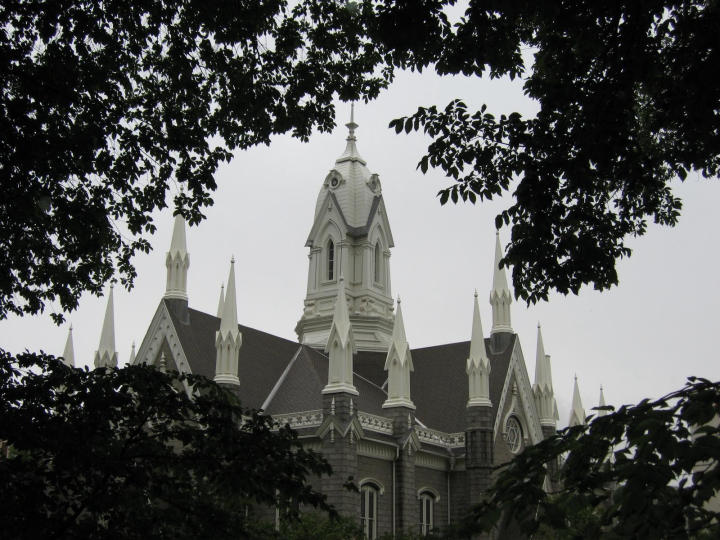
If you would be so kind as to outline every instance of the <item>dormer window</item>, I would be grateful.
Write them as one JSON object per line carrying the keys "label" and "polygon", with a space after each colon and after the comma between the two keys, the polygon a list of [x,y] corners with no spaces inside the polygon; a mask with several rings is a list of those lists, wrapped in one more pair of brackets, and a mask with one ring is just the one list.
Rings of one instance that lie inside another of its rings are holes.
{"label": "dormer window", "polygon": [[327,253],[327,279],[330,281],[334,280],[335,272],[335,250],[334,243],[331,238],[328,242]]}

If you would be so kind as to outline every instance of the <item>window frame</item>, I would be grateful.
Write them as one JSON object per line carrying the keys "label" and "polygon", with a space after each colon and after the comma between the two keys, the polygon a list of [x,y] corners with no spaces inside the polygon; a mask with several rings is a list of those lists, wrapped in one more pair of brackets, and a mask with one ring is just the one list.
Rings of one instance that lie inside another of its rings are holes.
{"label": "window frame", "polygon": [[372,481],[363,481],[360,486],[360,522],[364,537],[370,540],[378,539],[377,531],[378,527],[378,499],[383,490],[379,483]]}
{"label": "window frame", "polygon": [[435,527],[434,520],[436,508],[436,504],[439,500],[439,496],[432,490],[428,488],[422,488],[418,491],[419,511],[418,519],[419,523],[419,532],[420,536],[429,536]]}

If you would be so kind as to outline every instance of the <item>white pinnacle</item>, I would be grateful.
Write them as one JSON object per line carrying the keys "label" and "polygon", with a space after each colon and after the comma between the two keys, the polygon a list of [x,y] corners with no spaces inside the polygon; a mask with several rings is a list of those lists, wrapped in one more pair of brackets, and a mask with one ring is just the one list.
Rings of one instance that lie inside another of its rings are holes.
{"label": "white pinnacle", "polygon": [[585,420],[585,413],[580,396],[580,394],[576,375],[574,383],[574,387],[572,401],[572,406],[569,423],[569,427],[584,424]]}
{"label": "white pinnacle", "polygon": [[536,359],[535,376],[535,386],[542,388],[546,392],[552,392],[553,390],[552,380],[550,368],[549,356],[545,354],[541,328],[540,324],[538,322],[537,337]]}
{"label": "white pinnacle", "polygon": [[220,331],[223,334],[231,330],[237,330],[238,323],[237,314],[236,292],[235,283],[235,272],[234,267],[235,261],[234,256],[231,260],[231,264],[228,278],[227,287],[223,304],[223,308],[221,320]]}
{"label": "white pinnacle", "polygon": [[217,318],[221,318],[223,313],[224,301],[225,294],[224,293],[224,284],[221,284],[221,289],[218,303],[217,314]]}
{"label": "white pinnacle", "polygon": [[219,330],[216,333],[216,364],[214,381],[220,384],[231,385],[236,387],[240,385],[238,373],[238,361],[239,353],[242,343],[242,335],[238,328],[234,262],[234,256],[231,261]]}
{"label": "white pinnacle", "polygon": [[[334,313],[331,328],[331,334],[334,327],[342,347],[347,347],[351,337],[351,325],[347,306],[344,279],[341,275],[338,282],[338,291],[336,299]],[[328,351],[326,346],[326,353]]]}
{"label": "white pinnacle", "polygon": [[95,356],[95,367],[117,367],[117,354],[115,350],[114,317],[113,284],[111,284],[109,290],[108,299],[102,328],[99,346]]}
{"label": "white pinnacle", "polygon": [[130,356],[128,361],[128,365],[133,365],[135,361],[136,355],[136,345],[134,341],[133,340],[131,347],[131,351]]}
{"label": "white pinnacle", "polygon": [[[598,406],[601,407],[605,407],[606,405],[603,388],[601,384],[600,389],[599,401]],[[600,417],[600,416],[604,416],[609,413],[608,412],[607,410],[598,410],[597,412],[597,416]]]}
{"label": "white pinnacle", "polygon": [[70,367],[74,367],[75,365],[74,352],[73,337],[72,333],[73,329],[72,325],[70,325],[64,350],[63,355],[63,360],[66,365]]}
{"label": "white pinnacle", "polygon": [[185,228],[185,221],[181,213],[175,216],[173,232],[170,249],[167,253],[166,258],[167,278],[165,298],[187,300],[187,271],[189,267],[189,257],[187,250]]}
{"label": "white pinnacle", "polygon": [[184,217],[180,214],[176,214],[174,220],[174,224],[173,233],[171,241],[170,252],[172,254],[181,254],[183,255],[187,253],[187,249],[185,227],[185,222]]}
{"label": "white pinnacle", "polygon": [[414,371],[411,353],[406,337],[400,297],[398,296],[393,332],[384,368],[388,373],[388,399],[382,404],[383,408],[402,406],[414,409],[415,407],[411,399],[410,390],[410,372]]}
{"label": "white pinnacle", "polygon": [[343,276],[341,275],[338,281],[338,289],[333,318],[325,351],[328,355],[328,382],[322,391],[323,394],[342,392],[358,395],[358,392],[353,383],[353,355],[355,351],[355,345],[352,333],[351,323],[349,317]]}
{"label": "white pinnacle", "polygon": [[505,269],[500,267],[500,261],[503,255],[499,237],[499,232],[496,232],[496,239],[492,290],[490,294],[490,303],[492,307],[493,322],[491,334],[499,332],[512,332],[510,309],[510,305],[512,301],[512,296],[507,283],[507,279]]}
{"label": "white pinnacle", "polygon": [[468,376],[469,392],[468,406],[491,406],[489,391],[489,378],[491,367],[486,351],[479,307],[478,302],[477,292],[475,292],[474,299],[473,318],[469,356],[466,362],[466,372]]}

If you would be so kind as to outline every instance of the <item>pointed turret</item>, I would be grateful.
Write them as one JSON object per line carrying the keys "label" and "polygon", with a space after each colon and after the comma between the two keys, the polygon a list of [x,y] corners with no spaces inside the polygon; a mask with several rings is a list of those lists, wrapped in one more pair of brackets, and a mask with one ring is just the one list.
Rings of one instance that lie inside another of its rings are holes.
{"label": "pointed turret", "polygon": [[490,362],[487,355],[478,302],[477,290],[474,296],[474,306],[471,337],[469,356],[466,365],[466,373],[468,374],[469,390],[469,398],[467,406],[491,406],[489,391],[489,377],[491,369]]}
{"label": "pointed turret", "polygon": [[553,387],[550,360],[550,356],[545,354],[541,328],[538,322],[535,376],[535,383],[533,386],[533,392],[541,426],[549,428],[554,432],[556,428],[558,418],[557,407]]}
{"label": "pointed turret", "polygon": [[242,342],[242,335],[238,328],[236,295],[234,262],[234,257],[232,257],[220,324],[220,328],[216,333],[216,367],[214,379],[217,383],[236,387],[240,385],[238,374],[238,357]]}
{"label": "pointed turret", "polygon": [[185,221],[182,215],[178,214],[175,217],[174,226],[170,249],[167,253],[166,257],[167,279],[166,290],[164,298],[171,299],[178,299],[187,301],[188,297],[187,292],[187,272],[190,264],[189,257],[187,250],[185,228]]}
{"label": "pointed turret", "polygon": [[134,365],[136,357],[136,346],[135,341],[133,341],[131,347],[131,351],[130,356],[128,361],[128,365]]}
{"label": "pointed turret", "polygon": [[[602,385],[600,387],[600,392],[598,406],[600,407],[604,407],[606,406],[606,402]],[[607,410],[600,410],[596,411],[598,417],[603,416],[604,416],[609,413],[608,412]]]}
{"label": "pointed turret", "polygon": [[72,325],[70,325],[63,354],[63,361],[67,366],[71,367],[75,367],[73,337],[72,333],[73,329]]}
{"label": "pointed turret", "polygon": [[225,296],[224,291],[224,284],[221,284],[221,289],[218,304],[217,313],[217,317],[220,318],[222,317]]}
{"label": "pointed turret", "polygon": [[388,399],[383,403],[382,408],[402,406],[415,409],[410,393],[410,374],[414,369],[410,348],[406,338],[400,298],[398,295],[393,332],[384,368],[388,373]]}
{"label": "pointed turret", "polygon": [[568,427],[584,424],[586,415],[581,401],[577,379],[575,375],[574,387],[572,401],[572,405]]}
{"label": "pointed turret", "polygon": [[496,240],[494,266],[493,280],[493,284],[490,296],[490,303],[492,307],[493,324],[491,334],[504,332],[513,333],[511,322],[510,307],[512,300],[512,296],[507,281],[506,273],[505,269],[500,267],[500,261],[503,255],[499,237],[499,232],[496,232]]}
{"label": "pointed turret", "polygon": [[117,367],[117,353],[115,349],[114,316],[113,285],[111,284],[109,290],[108,298],[98,350],[96,351],[94,363],[96,368],[103,367]]}
{"label": "pointed turret", "polygon": [[355,349],[353,334],[348,311],[344,280],[342,274],[339,279],[338,289],[330,332],[325,351],[329,356],[328,383],[321,392],[324,394],[346,392],[357,395],[358,392],[353,383],[353,356]]}

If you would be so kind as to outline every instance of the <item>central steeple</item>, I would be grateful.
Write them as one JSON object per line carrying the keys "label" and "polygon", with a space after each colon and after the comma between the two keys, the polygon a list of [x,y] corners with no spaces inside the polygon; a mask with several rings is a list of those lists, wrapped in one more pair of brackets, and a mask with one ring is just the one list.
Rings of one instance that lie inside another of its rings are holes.
{"label": "central steeple", "polygon": [[379,176],[369,172],[366,161],[358,153],[355,131],[359,127],[355,120],[352,107],[345,149],[324,179],[317,200],[312,227],[305,246],[310,249],[307,292],[303,313],[296,327],[300,342],[320,349],[326,346],[331,326],[340,275],[344,275],[349,317],[353,326],[356,348],[360,350],[387,351],[393,328],[393,305],[390,276],[390,251],[394,243],[384,204]]}

